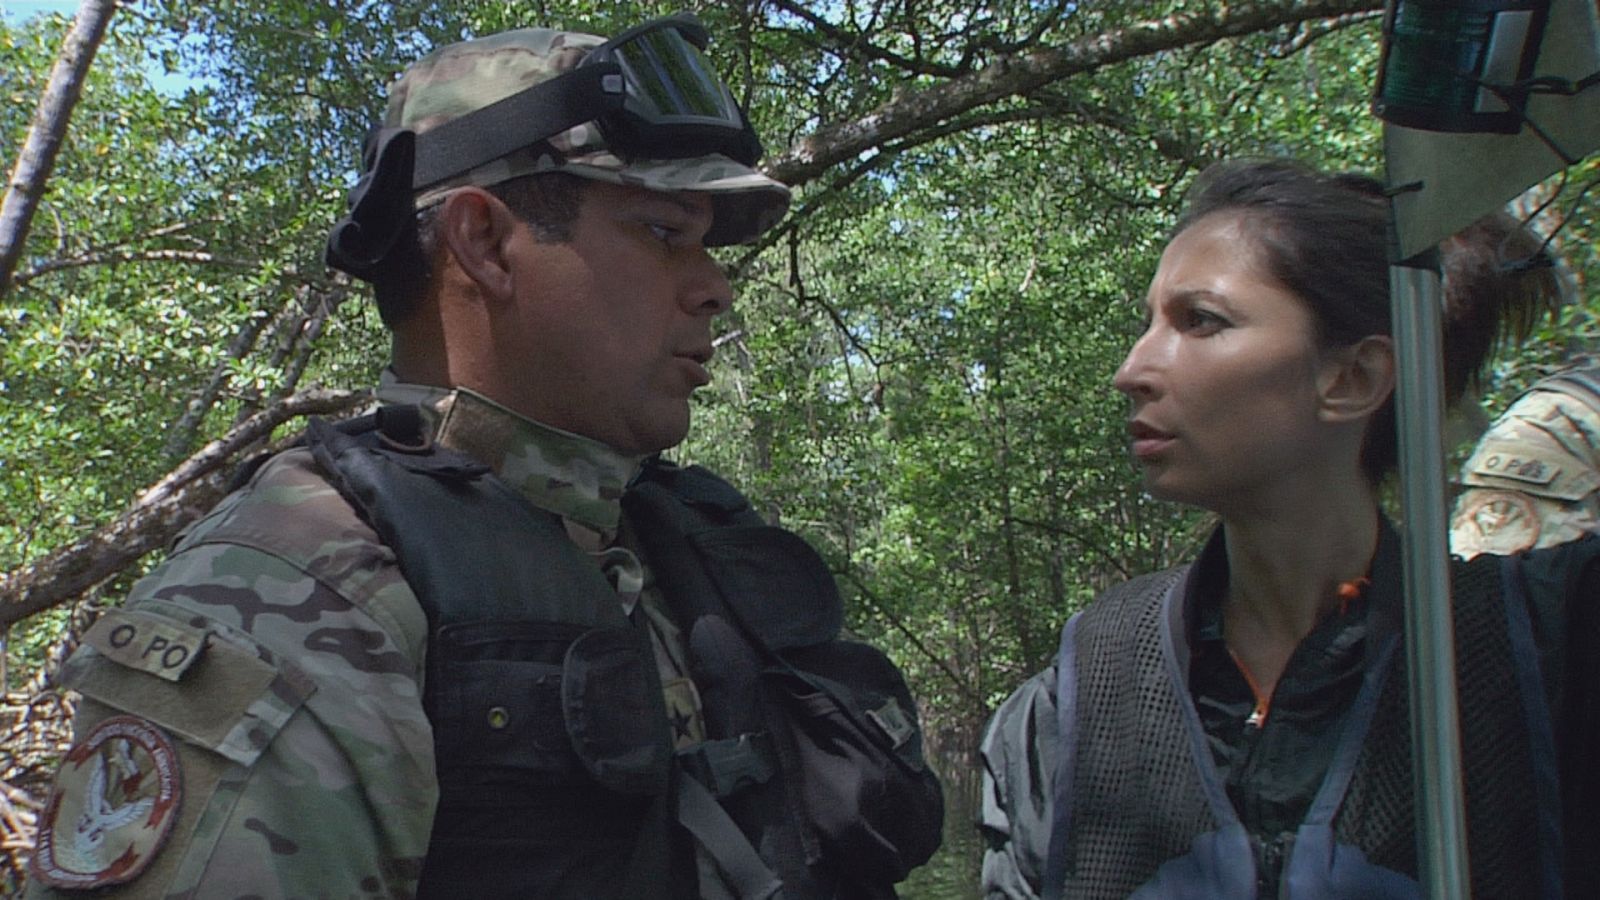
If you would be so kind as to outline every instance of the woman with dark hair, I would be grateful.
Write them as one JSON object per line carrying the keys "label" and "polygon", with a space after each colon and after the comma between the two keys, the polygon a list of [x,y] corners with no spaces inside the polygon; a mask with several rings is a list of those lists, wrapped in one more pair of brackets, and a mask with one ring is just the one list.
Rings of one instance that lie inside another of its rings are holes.
{"label": "woman with dark hair", "polygon": [[[1115,586],[1069,621],[1055,666],[1026,683],[997,711],[984,738],[983,830],[990,842],[983,877],[987,897],[1178,898],[1399,898],[1419,896],[1398,537],[1379,509],[1379,485],[1395,464],[1395,355],[1390,326],[1385,199],[1371,179],[1323,175],[1285,161],[1240,161],[1202,173],[1145,298],[1150,323],[1115,374],[1114,386],[1131,399],[1130,444],[1151,495],[1211,510],[1221,521],[1194,563]],[[1590,539],[1544,553],[1452,563],[1467,824],[1473,895],[1488,898],[1599,895],[1588,857],[1596,848],[1599,793],[1587,754],[1600,747],[1597,667],[1588,650],[1600,641],[1600,540]],[[1484,363],[1501,322],[1528,323],[1558,295],[1536,239],[1508,215],[1481,222],[1441,246],[1446,279],[1446,397],[1458,399]]]}

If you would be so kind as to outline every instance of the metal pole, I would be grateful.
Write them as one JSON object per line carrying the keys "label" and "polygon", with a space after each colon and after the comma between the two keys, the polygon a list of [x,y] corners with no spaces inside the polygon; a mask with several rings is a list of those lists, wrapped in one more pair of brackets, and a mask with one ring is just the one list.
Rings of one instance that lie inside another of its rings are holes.
{"label": "metal pole", "polygon": [[1400,486],[1403,514],[1405,629],[1413,739],[1419,872],[1425,895],[1433,900],[1461,900],[1470,896],[1459,736],[1455,652],[1447,551],[1443,429],[1441,286],[1433,253],[1396,264],[1391,269],[1392,322],[1396,356]]}

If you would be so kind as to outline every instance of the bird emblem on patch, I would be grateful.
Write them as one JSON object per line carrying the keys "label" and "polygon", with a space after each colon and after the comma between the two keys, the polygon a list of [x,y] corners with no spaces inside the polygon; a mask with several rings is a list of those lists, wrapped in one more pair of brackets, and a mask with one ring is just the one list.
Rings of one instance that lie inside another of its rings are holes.
{"label": "bird emblem on patch", "polygon": [[1476,497],[1456,512],[1452,527],[1457,538],[1477,547],[1479,552],[1487,551],[1503,555],[1518,553],[1535,545],[1539,537],[1542,527],[1539,513],[1527,498],[1514,491],[1478,491]]}
{"label": "bird emblem on patch", "polygon": [[167,838],[176,819],[181,795],[178,756],[167,736],[144,719],[120,714],[97,723],[68,753],[58,773],[39,828],[37,844],[30,866],[34,880],[54,887],[80,890],[127,882],[143,872]]}

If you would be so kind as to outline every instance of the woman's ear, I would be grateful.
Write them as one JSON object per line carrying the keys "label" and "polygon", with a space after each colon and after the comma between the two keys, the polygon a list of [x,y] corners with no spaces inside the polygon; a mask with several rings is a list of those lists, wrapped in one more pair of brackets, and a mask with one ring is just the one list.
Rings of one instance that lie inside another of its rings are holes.
{"label": "woman's ear", "polygon": [[1384,335],[1369,335],[1351,345],[1337,349],[1325,355],[1318,381],[1319,416],[1325,421],[1336,422],[1351,421],[1376,414],[1394,391],[1396,363],[1392,338]]}
{"label": "woman's ear", "polygon": [[514,296],[514,282],[509,245],[515,233],[516,220],[507,207],[497,198],[480,188],[468,186],[452,192],[442,202],[436,221],[438,238],[449,260],[477,289],[484,298],[491,301],[508,301]]}

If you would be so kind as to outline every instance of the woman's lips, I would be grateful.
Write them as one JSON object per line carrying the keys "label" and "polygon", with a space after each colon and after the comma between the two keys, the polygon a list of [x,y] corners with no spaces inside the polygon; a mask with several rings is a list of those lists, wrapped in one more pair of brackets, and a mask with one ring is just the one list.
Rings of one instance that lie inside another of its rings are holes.
{"label": "woman's lips", "polygon": [[1174,439],[1174,435],[1139,421],[1134,421],[1129,424],[1129,432],[1131,439],[1131,451],[1135,457],[1142,460],[1158,456]]}

